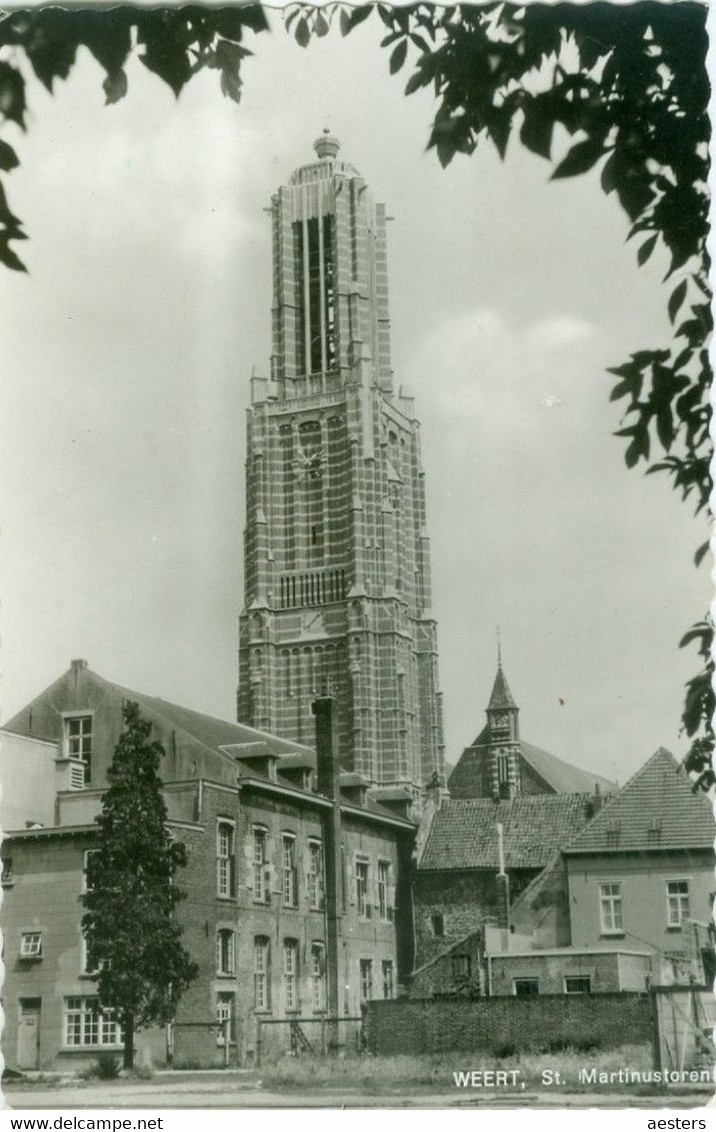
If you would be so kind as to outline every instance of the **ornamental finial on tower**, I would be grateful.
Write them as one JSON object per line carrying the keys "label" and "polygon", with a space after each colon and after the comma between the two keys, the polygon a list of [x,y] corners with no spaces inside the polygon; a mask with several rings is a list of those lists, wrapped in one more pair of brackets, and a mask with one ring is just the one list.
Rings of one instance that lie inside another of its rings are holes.
{"label": "ornamental finial on tower", "polygon": [[320,160],[329,160],[335,158],[340,148],[340,143],[338,139],[330,133],[329,129],[325,128],[322,135],[315,141],[314,148]]}

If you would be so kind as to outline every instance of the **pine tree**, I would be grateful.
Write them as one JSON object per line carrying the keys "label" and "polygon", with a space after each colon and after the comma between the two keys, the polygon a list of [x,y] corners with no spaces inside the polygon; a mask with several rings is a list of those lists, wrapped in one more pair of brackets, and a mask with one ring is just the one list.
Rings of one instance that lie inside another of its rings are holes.
{"label": "pine tree", "polygon": [[186,864],[186,846],[173,841],[166,825],[167,817],[158,770],[165,751],[159,742],[150,740],[152,725],[141,717],[137,703],[126,703],[123,712],[125,728],[116,747],[108,776],[110,784],[104,796],[102,812],[97,820],[99,828],[97,851],[91,855],[87,892],[83,898],[86,913],[82,920],[90,966],[98,970],[98,992],[101,1009],[111,1011],[124,1030],[124,1068],[133,1067],[135,1031],[151,1025],[166,1023],[174,1017],[180,996],[199,972],[181,941],[182,929],[173,915],[175,907],[187,895],[173,883],[177,870]]}

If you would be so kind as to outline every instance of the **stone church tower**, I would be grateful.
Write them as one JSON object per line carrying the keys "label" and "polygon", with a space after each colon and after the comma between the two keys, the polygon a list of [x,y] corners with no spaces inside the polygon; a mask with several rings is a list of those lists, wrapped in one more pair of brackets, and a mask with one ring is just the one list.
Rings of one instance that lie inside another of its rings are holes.
{"label": "stone church tower", "polygon": [[410,395],[393,387],[390,354],[385,212],[354,167],[338,159],[339,142],[326,132],[315,144],[317,160],[298,169],[272,199],[273,257],[273,349],[270,378],[253,378],[248,423],[246,476],[245,599],[239,630],[238,720],[296,741],[312,744],[315,729],[310,704],[317,694],[333,694],[337,707],[341,766],[375,785],[408,787],[413,793],[443,771],[442,715],[438,681],[436,626],[430,611],[430,566],[418,424]]}

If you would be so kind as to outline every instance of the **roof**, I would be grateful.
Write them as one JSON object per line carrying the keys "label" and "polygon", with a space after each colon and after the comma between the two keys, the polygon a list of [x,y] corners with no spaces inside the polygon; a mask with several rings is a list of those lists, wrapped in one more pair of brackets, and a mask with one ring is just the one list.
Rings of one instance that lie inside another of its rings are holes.
{"label": "roof", "polygon": [[541,869],[549,863],[557,849],[571,841],[588,820],[591,794],[544,795],[519,795],[511,801],[494,802],[490,799],[446,799],[435,815],[419,866],[420,870],[496,869],[498,865],[497,823],[502,822],[506,865],[508,869],[522,868]]}
{"label": "roof", "polygon": [[517,709],[517,705],[507,683],[501,664],[499,664],[487,710],[498,709]]}
{"label": "roof", "polygon": [[[598,774],[579,768],[532,744],[520,739],[518,743],[521,755],[525,762],[544,782],[547,788],[557,794],[593,792],[597,784],[602,792],[609,792],[615,789],[614,783]],[[469,763],[473,752],[487,754],[489,746],[489,730],[487,724],[471,745],[464,750],[448,780],[448,788],[460,789],[462,796],[465,797],[472,787]],[[476,785],[473,794],[468,793],[467,796],[479,797]]]}
{"label": "roof", "polygon": [[645,764],[616,794],[610,796],[590,825],[580,835],[568,841],[565,851],[570,854],[649,850],[712,849],[716,830],[711,802],[701,793],[695,793],[690,780],[670,751],[660,747]]}
{"label": "roof", "polygon": [[[309,748],[246,725],[222,720],[159,698],[150,696],[114,685],[124,695],[148,707],[176,727],[182,729],[208,747],[218,750],[225,746],[267,743],[270,747],[270,753],[294,753],[309,754]],[[235,757],[246,758],[259,748],[255,747],[232,753]]]}

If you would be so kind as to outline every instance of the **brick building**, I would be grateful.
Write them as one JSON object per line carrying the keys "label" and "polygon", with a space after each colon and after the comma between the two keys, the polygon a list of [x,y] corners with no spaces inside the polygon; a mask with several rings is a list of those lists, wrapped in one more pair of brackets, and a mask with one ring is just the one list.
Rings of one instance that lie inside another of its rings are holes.
{"label": "brick building", "polygon": [[[660,748],[620,790],[602,798],[602,806],[590,795],[534,796],[493,803],[483,800],[444,802],[434,819],[415,883],[417,962],[409,987],[412,997],[602,993],[645,990],[650,983],[701,983],[714,980],[712,904],[716,891],[713,869],[714,820],[710,800],[693,790],[687,775],[668,751]],[[503,853],[501,858],[496,823],[501,825]]]}
{"label": "brick building", "polygon": [[436,774],[443,775],[442,707],[438,686],[436,626],[431,614],[430,560],[418,424],[411,396],[402,388],[395,391],[391,367],[385,213],[356,169],[338,158],[339,142],[327,133],[316,142],[317,160],[298,169],[272,198],[273,260],[273,350],[269,379],[253,378],[247,433],[244,609],[240,619],[238,719],[300,743],[311,739],[311,700],[329,691],[336,698],[341,767],[364,777],[369,784],[405,788],[415,794]]}
{"label": "brick building", "polygon": [[[510,905],[549,868],[554,895],[536,917],[529,911],[528,923],[545,930],[555,946],[569,941],[567,899],[559,848],[572,840],[596,812],[606,791],[614,788],[607,780],[571,765],[521,740],[518,711],[498,654],[498,669],[486,711],[487,721],[474,743],[464,751],[448,780],[449,798],[436,792],[420,829],[418,861],[414,889],[417,966],[427,963],[482,926],[506,921],[506,900]],[[498,825],[501,830],[505,880],[498,882],[500,867]]]}
{"label": "brick building", "polygon": [[[302,1026],[309,1041],[317,1040],[324,1017],[357,1016],[364,998],[393,996],[412,968],[411,912],[408,872],[416,828],[405,816],[410,799],[388,796],[383,804],[358,776],[340,775],[332,740],[331,701],[317,703],[320,753],[241,725],[226,722],[114,685],[79,662],[9,722],[3,747],[3,775],[23,775],[16,760],[33,751],[34,793],[28,824],[7,830],[3,844],[3,925],[5,960],[3,1049],[7,1065],[21,1068],[78,1066],[120,1042],[116,1025],[98,1013],[93,971],[88,970],[80,925],[88,856],[93,848],[107,769],[122,728],[122,704],[135,700],[166,752],[162,770],[170,830],[187,845],[188,863],[178,880],[188,897],[178,907],[186,946],[199,964],[200,975],[184,997],[171,1032],[140,1033],[138,1047],[159,1063],[172,1051],[176,1062],[223,1062],[225,1041],[216,1023],[228,1021],[231,1062],[255,1057],[257,1020],[309,1018]],[[265,1027],[274,1044],[288,1044],[289,1025]],[[351,1040],[345,1026],[330,1036],[339,1043]]]}

